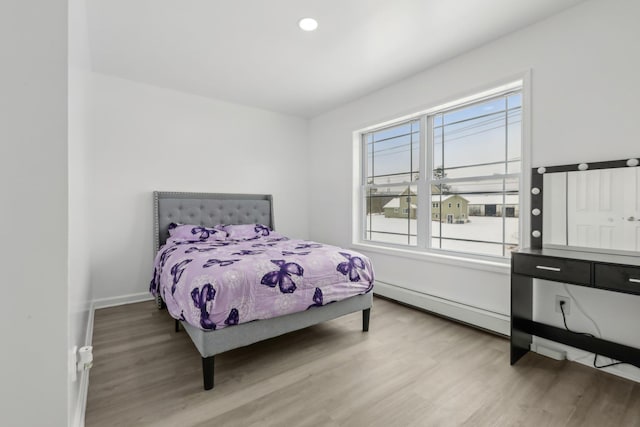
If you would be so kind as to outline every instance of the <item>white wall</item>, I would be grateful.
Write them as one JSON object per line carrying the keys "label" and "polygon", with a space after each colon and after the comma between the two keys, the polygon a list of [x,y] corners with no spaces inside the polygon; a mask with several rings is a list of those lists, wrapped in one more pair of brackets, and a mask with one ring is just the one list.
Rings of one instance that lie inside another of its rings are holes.
{"label": "white wall", "polygon": [[66,426],[68,421],[67,394],[67,345],[68,341],[67,234],[67,2],[63,0],[48,0],[25,2],[21,0],[8,0],[0,3],[0,67],[2,71],[0,81],[0,192],[1,196],[0,227],[2,278],[2,303],[0,331],[3,341],[0,357],[0,424],[15,426]]}
{"label": "white wall", "polygon": [[[640,51],[635,47],[640,35],[637,19],[640,14],[640,2],[633,0],[592,0],[525,29],[481,47],[314,119],[310,126],[310,168],[312,198],[309,204],[310,238],[350,246],[351,227],[352,157],[352,131],[469,94],[494,82],[530,69],[532,74],[531,162],[535,166],[639,157],[638,126],[640,87],[637,83],[637,71],[640,67]],[[509,311],[509,272],[475,270],[469,267],[410,259],[371,252],[378,279],[416,291],[507,315]],[[574,291],[587,312],[596,320],[606,338],[640,347],[640,338],[635,327],[622,326],[640,324],[640,297],[609,293],[581,288]],[[560,326],[562,318],[552,310],[554,294],[563,292],[555,286],[541,284],[536,293],[536,318]],[[569,320],[575,330],[593,331],[593,325],[575,309]],[[637,368],[628,368],[628,372],[640,379]],[[418,44],[427,50],[430,44],[426,41]],[[327,164],[334,165],[328,174]]]}
{"label": "white wall", "polygon": [[[89,193],[91,90],[90,84],[91,68],[85,0],[70,0],[68,4],[69,9],[68,58],[69,65],[68,86],[68,168],[69,190],[68,225],[69,239],[69,303],[69,351],[70,363],[68,369],[75,370],[73,355],[73,349],[89,344],[88,329],[90,302],[92,298],[90,279],[90,264]],[[88,372],[78,373],[76,381],[69,380],[68,391],[69,419],[73,425],[81,425],[87,390]]]}
{"label": "white wall", "polygon": [[308,124],[306,120],[140,84],[94,73],[93,82],[93,139],[90,181],[92,197],[91,206],[91,280],[95,297],[98,301],[132,294],[147,297],[154,255],[152,245],[152,190],[181,191],[266,193],[274,195],[275,229],[288,235],[306,238],[308,233],[308,217],[307,198],[308,191],[307,156]]}

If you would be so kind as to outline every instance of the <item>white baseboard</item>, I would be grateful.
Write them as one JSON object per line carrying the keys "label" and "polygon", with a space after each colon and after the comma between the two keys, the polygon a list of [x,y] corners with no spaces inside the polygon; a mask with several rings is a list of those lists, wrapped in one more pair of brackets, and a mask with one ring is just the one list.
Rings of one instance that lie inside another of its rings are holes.
{"label": "white baseboard", "polygon": [[[550,348],[566,352],[566,356],[567,360],[579,363],[593,368],[593,360],[594,354],[592,353],[539,337],[533,337],[534,343],[540,344]],[[640,382],[640,369],[632,365],[624,364],[626,365],[618,365],[606,368],[598,369],[608,373],[628,379],[636,382]],[[606,357],[602,356],[598,358],[598,363],[601,365],[609,363],[610,359]]]}
{"label": "white baseboard", "polygon": [[[152,300],[154,298],[147,292],[131,294],[115,297],[96,299],[90,303],[85,340],[85,345],[92,345],[93,329],[94,325],[95,311],[97,309],[110,307]],[[79,379],[80,383],[76,406],[74,413],[74,417],[72,425],[75,427],[84,427],[89,383],[90,370],[84,370],[79,375]]]}
{"label": "white baseboard", "polygon": [[[90,370],[85,370],[80,373],[79,382],[80,380],[79,390],[77,398],[73,421],[72,425],[75,427],[84,427],[88,392]],[[85,338],[85,345],[92,345],[93,328],[94,324],[95,305],[92,301],[90,305],[87,321],[87,326]]]}
{"label": "white baseboard", "polygon": [[76,408],[74,419],[73,426],[78,427],[85,427],[85,419],[86,409],[88,390],[89,371],[84,371],[80,376],[80,388]]}
{"label": "white baseboard", "polygon": [[422,309],[477,327],[498,333],[499,334],[509,336],[510,332],[510,320],[509,316],[504,315],[453,301],[430,295],[383,282],[377,281],[374,288],[374,294],[379,295]]}
{"label": "white baseboard", "polygon": [[144,292],[140,293],[130,294],[114,297],[111,297],[96,299],[93,302],[93,308],[98,309],[122,305],[153,300],[153,296],[148,292]]}

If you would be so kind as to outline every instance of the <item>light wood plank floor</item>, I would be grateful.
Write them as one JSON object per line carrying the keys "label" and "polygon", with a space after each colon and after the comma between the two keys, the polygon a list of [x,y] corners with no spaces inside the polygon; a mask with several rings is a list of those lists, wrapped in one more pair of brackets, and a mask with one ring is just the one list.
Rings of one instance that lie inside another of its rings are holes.
{"label": "light wood plank floor", "polygon": [[201,358],[185,332],[173,333],[173,321],[164,310],[159,312],[151,302],[96,310],[93,342],[95,363],[91,371],[86,426],[146,425],[161,426],[560,426],[640,426],[640,385],[575,363],[555,361],[529,352],[516,366],[509,366],[509,344],[505,339],[382,299],[374,298],[370,333],[361,332],[361,317],[358,313],[216,356],[215,388],[207,392],[202,389]]}

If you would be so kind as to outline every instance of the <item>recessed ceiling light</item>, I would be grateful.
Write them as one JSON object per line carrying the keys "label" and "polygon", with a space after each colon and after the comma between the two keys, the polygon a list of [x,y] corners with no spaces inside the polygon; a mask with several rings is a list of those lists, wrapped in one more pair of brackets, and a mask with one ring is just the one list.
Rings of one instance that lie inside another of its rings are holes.
{"label": "recessed ceiling light", "polygon": [[304,18],[300,20],[298,24],[301,29],[305,31],[313,31],[317,29],[318,27],[318,23],[315,19],[311,18]]}

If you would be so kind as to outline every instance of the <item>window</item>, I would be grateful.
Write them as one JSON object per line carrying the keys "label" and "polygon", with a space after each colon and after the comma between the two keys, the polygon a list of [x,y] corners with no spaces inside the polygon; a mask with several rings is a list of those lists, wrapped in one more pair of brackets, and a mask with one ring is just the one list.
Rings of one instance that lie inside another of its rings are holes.
{"label": "window", "polygon": [[430,111],[407,120],[361,133],[362,152],[360,197],[364,204],[361,221],[361,241],[412,247],[418,250],[443,250],[489,256],[506,257],[519,245],[519,192],[521,169],[522,101],[522,83],[518,82],[492,95]]}
{"label": "window", "polygon": [[404,204],[410,204],[413,209],[417,209],[417,186],[410,183],[419,179],[420,133],[420,120],[413,120],[363,135],[363,144],[366,150],[365,183],[364,188],[366,203],[365,240],[416,246],[417,242],[416,219],[409,218],[408,210],[400,214],[398,208]]}

